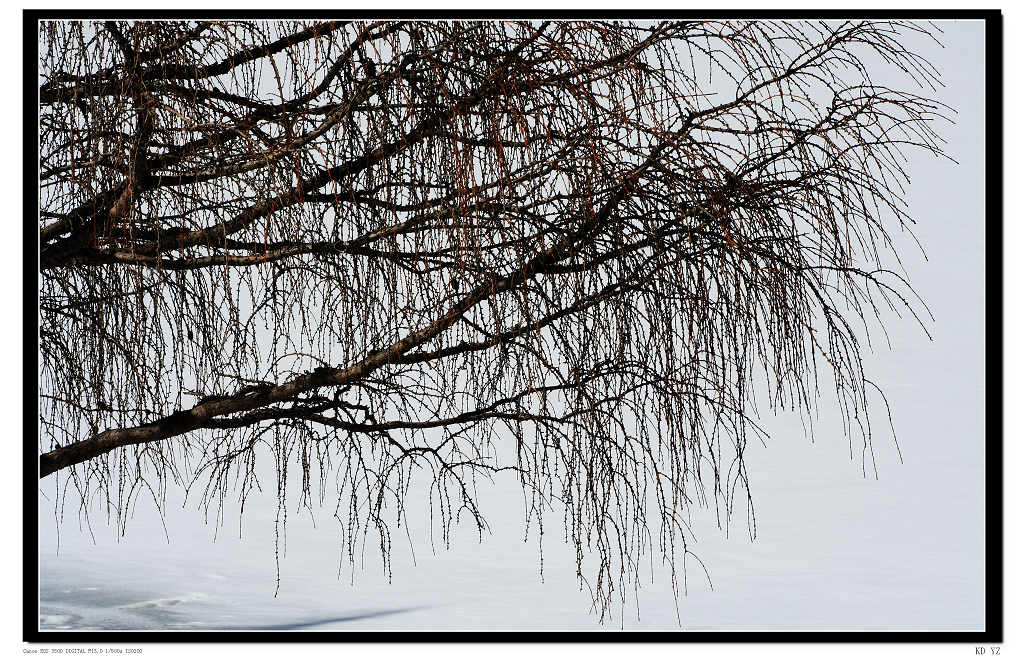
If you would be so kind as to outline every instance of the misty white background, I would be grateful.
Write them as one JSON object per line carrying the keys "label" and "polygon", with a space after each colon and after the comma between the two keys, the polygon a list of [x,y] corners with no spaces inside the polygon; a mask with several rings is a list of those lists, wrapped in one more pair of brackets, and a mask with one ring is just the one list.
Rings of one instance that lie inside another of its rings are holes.
{"label": "misty white background", "polygon": [[[916,159],[911,197],[930,262],[908,251],[907,269],[936,316],[931,344],[908,322],[894,332],[894,351],[878,350],[869,367],[891,399],[905,463],[901,465],[887,442],[877,439],[881,479],[862,479],[858,462],[849,460],[845,441],[825,433],[832,426],[823,414],[817,444],[809,446],[791,420],[772,425],[774,440],[767,450],[753,449],[749,457],[758,507],[758,540],[751,544],[741,534],[727,541],[705,527],[699,551],[713,572],[714,592],[694,581],[680,606],[687,627],[972,628],[981,624],[983,549],[983,328],[982,85],[980,26],[944,26],[946,49],[930,55],[943,72],[948,87],[939,96],[959,108],[958,125],[948,131],[950,152],[962,163],[958,168]],[[333,614],[377,607],[432,606],[393,617],[392,625],[408,627],[431,611],[437,619],[505,615],[504,626],[527,626],[530,619],[576,627],[594,622],[586,613],[587,601],[561,572],[555,535],[548,538],[545,584],[538,583],[536,547],[518,543],[518,514],[513,502],[507,510],[508,535],[501,525],[503,511],[491,512],[497,534],[480,545],[460,543],[455,552],[432,556],[420,549],[418,568],[397,561],[394,584],[385,587],[368,571],[358,576],[355,589],[332,579],[337,558],[329,547],[330,533],[291,527],[280,598],[267,604],[329,609]],[[141,521],[118,544],[112,530],[98,529],[95,546],[70,526],[62,530],[62,553],[50,566],[66,568],[82,588],[93,578],[125,584],[148,578],[161,595],[163,572],[200,580],[202,572],[232,571],[228,586],[267,598],[272,591],[272,538],[259,515],[249,518],[243,543],[223,534],[215,546],[193,509],[174,513],[170,521],[171,547]],[[641,625],[675,624],[675,615],[656,585],[641,596]],[[40,552],[54,551],[44,507]],[[1010,189],[1017,170],[1010,146],[1006,180]],[[21,478],[15,469],[7,494],[14,503]],[[1010,260],[1011,288],[1020,283],[1019,265]],[[1021,362],[1012,342],[1006,349],[1012,366]],[[1014,329],[1021,325],[1012,305],[1005,312]],[[1018,231],[1011,222],[1005,229],[1010,244]],[[1007,444],[1007,464],[1012,466],[1017,451]],[[6,264],[13,282],[21,264]],[[20,566],[16,546],[7,565]],[[466,626],[499,626],[469,619]],[[17,400],[17,383],[4,387]],[[25,532],[30,535],[37,522],[25,521]],[[1013,104],[1015,85],[1007,84],[1007,94]],[[1019,427],[1011,419],[1007,439]],[[362,621],[382,626],[388,618]],[[18,347],[17,333],[4,333]],[[1010,54],[1018,48],[1008,33]],[[1011,578],[1016,575],[1012,562],[1006,567]],[[7,621],[17,623],[16,606]],[[1007,218],[1017,209],[1011,198]],[[1009,382],[1009,397],[1019,390]],[[1011,551],[1017,544],[1010,528]],[[73,567],[73,558],[89,560]]]}

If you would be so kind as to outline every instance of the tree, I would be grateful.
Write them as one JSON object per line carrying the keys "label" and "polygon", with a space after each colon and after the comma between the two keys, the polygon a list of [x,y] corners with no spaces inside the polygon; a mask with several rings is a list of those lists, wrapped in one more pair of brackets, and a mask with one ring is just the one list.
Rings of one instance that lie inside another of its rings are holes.
{"label": "tree", "polygon": [[[335,499],[349,557],[365,536],[376,536],[386,563],[392,528],[403,524],[412,483],[428,480],[431,512],[445,536],[463,515],[484,531],[476,488],[499,470],[517,475],[527,501],[527,522],[539,522],[554,501],[565,508],[565,535],[578,548],[579,574],[604,614],[614,594],[639,583],[639,557],[656,551],[672,566],[689,553],[686,514],[691,506],[714,507],[724,523],[751,500],[743,448],[760,434],[753,405],[810,412],[829,373],[850,434],[870,453],[869,396],[876,388],[862,370],[858,330],[886,308],[918,314],[888,232],[909,229],[903,166],[908,148],[943,154],[933,124],[946,110],[922,95],[872,83],[874,69],[900,70],[912,87],[934,86],[938,72],[903,44],[924,27],[900,22],[327,21],[47,22],[40,23],[40,478],[59,472],[56,490],[114,503],[119,523],[144,492],[160,504],[167,484],[181,484],[220,508],[235,491],[244,505],[261,461],[272,461],[282,500],[289,480],[300,482],[300,507]],[[597,566],[584,573],[585,550],[596,552]]]}

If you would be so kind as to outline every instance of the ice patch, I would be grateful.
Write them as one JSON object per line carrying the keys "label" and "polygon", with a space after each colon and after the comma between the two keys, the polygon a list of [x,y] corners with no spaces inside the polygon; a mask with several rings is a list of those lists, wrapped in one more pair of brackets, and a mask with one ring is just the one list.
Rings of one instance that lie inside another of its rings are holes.
{"label": "ice patch", "polygon": [[81,618],[80,616],[71,614],[40,614],[39,619],[40,628],[65,628],[69,627]]}
{"label": "ice patch", "polygon": [[165,608],[188,602],[203,600],[209,598],[205,593],[194,592],[183,596],[148,600],[120,606],[121,609],[129,609],[133,610],[140,609]]}

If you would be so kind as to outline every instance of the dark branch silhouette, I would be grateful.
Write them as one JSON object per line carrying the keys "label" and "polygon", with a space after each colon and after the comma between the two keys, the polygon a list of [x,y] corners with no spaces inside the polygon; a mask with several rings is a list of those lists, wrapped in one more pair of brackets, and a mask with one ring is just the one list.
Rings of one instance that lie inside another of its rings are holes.
{"label": "dark branch silhouette", "polygon": [[[517,475],[526,494],[528,526],[558,502],[565,511],[565,535],[578,549],[578,572],[604,616],[614,594],[640,584],[639,557],[656,551],[672,566],[687,549],[689,507],[714,507],[724,521],[750,501],[743,450],[759,429],[752,413],[756,396],[775,409],[813,410],[821,390],[836,390],[848,432],[870,450],[869,382],[861,367],[859,330],[884,309],[919,314],[888,233],[909,226],[903,165],[912,148],[942,155],[934,125],[946,109],[925,97],[873,83],[874,69],[902,72],[909,88],[930,88],[938,72],[903,44],[926,30],[912,23],[720,21],[640,23],[585,21],[53,22],[40,26],[40,477],[59,473],[58,488],[113,503],[120,523],[143,492],[160,501],[168,483],[180,484],[221,508],[228,494],[257,488],[260,462],[272,460],[282,505],[288,480],[299,480],[303,504],[335,500],[350,557],[366,534],[376,534],[387,562],[392,526],[401,525],[411,484],[425,476],[444,539],[461,515],[487,527],[477,504],[478,483],[505,469]],[[585,573],[587,551],[599,561]]]}

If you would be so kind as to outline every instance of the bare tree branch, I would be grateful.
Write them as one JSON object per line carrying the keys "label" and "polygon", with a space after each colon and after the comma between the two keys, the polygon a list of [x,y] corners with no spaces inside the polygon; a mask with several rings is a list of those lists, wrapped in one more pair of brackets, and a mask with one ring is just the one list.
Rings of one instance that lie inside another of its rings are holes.
{"label": "bare tree branch", "polygon": [[914,23],[859,21],[828,22],[381,21],[43,22],[40,28],[40,478],[56,473],[84,502],[116,492],[118,521],[127,518],[133,494],[177,483],[219,508],[235,492],[243,504],[270,450],[281,494],[298,465],[303,506],[333,498],[350,556],[374,535],[387,562],[391,527],[405,515],[410,484],[423,475],[445,540],[461,512],[486,529],[476,498],[477,481],[510,470],[521,480],[531,526],[557,502],[565,509],[566,535],[578,549],[578,576],[605,617],[613,596],[639,586],[639,556],[658,553],[670,563],[689,554],[688,508],[714,507],[724,525],[750,501],[743,449],[760,434],[754,402],[811,413],[831,378],[848,433],[871,455],[870,392],[860,357],[863,329],[890,311],[928,316],[899,266],[889,232],[910,229],[905,161],[914,151],[943,155],[935,124],[948,110],[919,93],[875,84],[875,70],[901,74],[915,90],[938,84],[937,72],[907,45],[928,32]]}

